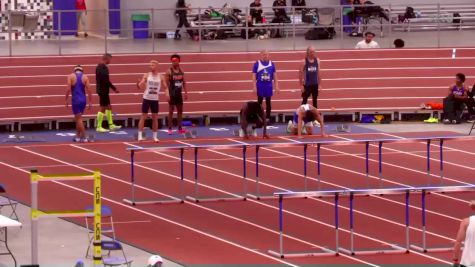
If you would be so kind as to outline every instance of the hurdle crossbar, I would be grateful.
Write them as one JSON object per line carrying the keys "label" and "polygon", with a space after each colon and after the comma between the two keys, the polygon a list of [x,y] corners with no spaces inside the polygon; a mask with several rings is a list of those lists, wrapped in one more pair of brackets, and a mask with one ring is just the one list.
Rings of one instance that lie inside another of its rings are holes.
{"label": "hurdle crossbar", "polygon": [[[427,193],[471,192],[475,192],[475,185],[466,185],[462,186],[444,186],[395,188],[373,189],[337,190],[299,192],[278,192],[273,194],[279,199],[279,251],[269,250],[269,254],[280,258],[299,257],[326,256],[334,256],[341,252],[348,255],[366,255],[389,254],[398,254],[409,253],[411,249],[424,252],[440,252],[451,251],[446,248],[431,248],[427,247],[425,236],[426,235],[425,226],[426,221],[425,218],[426,211],[425,206],[425,197]],[[313,198],[317,197],[320,198],[335,196],[335,208],[336,250],[324,249],[320,252],[290,253],[285,252],[283,244],[283,199],[288,198],[302,197]],[[369,195],[405,195],[405,241],[403,245],[391,244],[389,248],[379,249],[355,250],[354,239],[354,198],[358,196],[367,196]],[[422,198],[423,242],[422,247],[411,245],[409,232],[410,228],[410,208],[409,201],[410,194],[421,194]],[[350,249],[343,248],[339,244],[339,237],[338,232],[339,226],[338,211],[338,198],[342,196],[350,197]]]}
{"label": "hurdle crossbar", "polygon": [[[67,218],[93,216],[94,218],[94,240],[93,244],[94,248],[93,261],[93,266],[96,267],[102,266],[101,231],[102,218],[101,209],[101,176],[99,170],[91,174],[55,175],[40,175],[37,170],[31,170],[30,174],[31,194],[31,241],[32,265],[38,265],[38,222],[40,218],[48,218],[69,217]],[[38,210],[38,186],[39,182],[52,181],[72,181],[75,180],[94,180],[93,201],[93,211],[81,210],[51,211],[45,212]]]}

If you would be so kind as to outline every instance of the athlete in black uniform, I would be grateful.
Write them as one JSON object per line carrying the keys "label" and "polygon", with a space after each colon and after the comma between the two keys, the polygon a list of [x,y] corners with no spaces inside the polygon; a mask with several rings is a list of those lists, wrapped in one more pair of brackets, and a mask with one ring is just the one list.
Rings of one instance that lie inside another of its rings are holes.
{"label": "athlete in black uniform", "polygon": [[175,54],[171,56],[172,66],[167,73],[167,77],[169,88],[169,103],[168,126],[169,126],[168,133],[170,135],[172,134],[173,120],[173,116],[175,105],[177,110],[177,115],[178,133],[186,133],[182,126],[183,102],[183,96],[182,92],[184,91],[184,99],[187,100],[188,96],[187,90],[185,84],[184,73],[180,66],[181,57]]}
{"label": "athlete in black uniform", "polygon": [[[112,57],[110,54],[104,54],[102,58],[102,63],[98,64],[96,68],[96,88],[100,101],[99,100],[101,110],[97,113],[97,125],[96,132],[107,132],[110,130],[117,130],[122,127],[114,125],[113,121],[112,110],[109,93],[112,88],[116,93],[120,93],[115,86],[111,83],[109,74],[109,70],[107,65],[111,63],[110,62]],[[105,115],[109,126],[108,130],[103,128],[102,123]]]}
{"label": "athlete in black uniform", "polygon": [[255,126],[252,126],[253,131],[257,128],[263,128],[263,138],[269,138],[267,134],[267,125],[266,120],[265,113],[262,107],[258,102],[254,101],[250,101],[245,103],[241,109],[240,114],[241,125],[241,129],[243,133],[243,137],[247,139],[249,138],[247,130],[249,124],[255,124]]}

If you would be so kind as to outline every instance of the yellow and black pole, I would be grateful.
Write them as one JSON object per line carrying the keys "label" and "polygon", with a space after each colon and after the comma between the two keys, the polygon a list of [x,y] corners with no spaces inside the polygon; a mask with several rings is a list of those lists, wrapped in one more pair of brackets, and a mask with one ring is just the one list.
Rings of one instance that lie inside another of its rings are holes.
{"label": "yellow and black pole", "polygon": [[[39,261],[38,252],[38,222],[41,217],[58,218],[68,218],[90,216],[94,216],[94,254],[93,259],[94,263],[94,267],[102,266],[101,232],[102,217],[101,200],[101,176],[99,171],[89,174],[45,175],[40,175],[37,170],[31,170],[30,174],[31,192],[31,239],[32,265],[38,265]],[[41,212],[38,208],[38,183],[42,181],[49,181],[53,182],[66,181],[76,181],[79,180],[94,180],[93,201],[94,204],[92,213],[90,210],[68,211],[57,211]]]}

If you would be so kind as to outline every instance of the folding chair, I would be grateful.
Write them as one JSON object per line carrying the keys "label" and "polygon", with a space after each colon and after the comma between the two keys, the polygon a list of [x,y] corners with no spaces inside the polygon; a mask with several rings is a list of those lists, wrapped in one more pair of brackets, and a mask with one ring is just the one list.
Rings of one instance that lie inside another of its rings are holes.
{"label": "folding chair", "polygon": [[322,9],[318,9],[318,25],[316,26],[322,27],[326,27],[323,29],[328,32],[330,37],[333,38],[336,34],[334,27],[335,27],[335,9],[333,8],[320,8]]}
{"label": "folding chair", "polygon": [[16,211],[16,210],[18,203],[18,202],[13,200],[9,198],[7,194],[6,189],[3,185],[0,184],[0,212],[1,210],[1,209],[8,206],[11,208],[11,212],[9,216],[8,217],[15,220],[19,221],[19,217]]}
{"label": "folding chair", "polygon": [[[113,240],[109,241],[102,241],[101,243],[101,247],[103,251],[107,251],[108,252],[108,256],[103,257],[102,261],[104,266],[118,266],[125,265],[129,267],[130,267],[133,261],[132,260],[127,258],[120,242]],[[111,256],[112,252],[121,252],[119,253],[114,253],[119,255],[115,256]]]}
{"label": "folding chair", "polygon": [[[113,222],[112,210],[109,206],[103,205],[102,204],[101,210],[102,222],[101,233],[104,234],[110,234],[112,241],[116,239],[115,235],[114,220]],[[93,223],[94,217],[90,216],[85,218],[86,222],[86,226],[88,234],[88,241],[89,241],[86,253],[86,258],[90,257],[89,256],[89,253],[94,240],[94,225]],[[90,206],[87,206],[86,209],[88,211],[92,211],[94,207]]]}

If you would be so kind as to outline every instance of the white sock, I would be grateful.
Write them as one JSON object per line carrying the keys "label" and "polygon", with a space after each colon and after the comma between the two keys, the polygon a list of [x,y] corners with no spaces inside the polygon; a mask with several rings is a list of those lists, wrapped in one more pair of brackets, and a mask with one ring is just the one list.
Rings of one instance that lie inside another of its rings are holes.
{"label": "white sock", "polygon": [[153,132],[153,139],[158,139],[158,133],[157,132]]}
{"label": "white sock", "polygon": [[143,133],[144,132],[140,131],[138,133],[138,140],[143,140]]}

